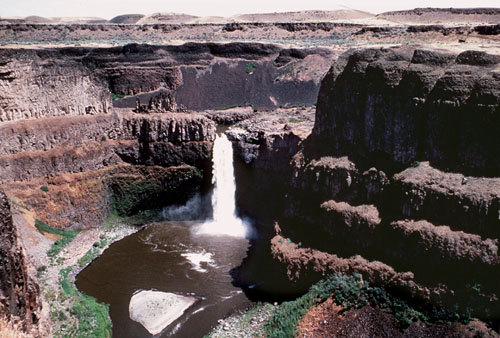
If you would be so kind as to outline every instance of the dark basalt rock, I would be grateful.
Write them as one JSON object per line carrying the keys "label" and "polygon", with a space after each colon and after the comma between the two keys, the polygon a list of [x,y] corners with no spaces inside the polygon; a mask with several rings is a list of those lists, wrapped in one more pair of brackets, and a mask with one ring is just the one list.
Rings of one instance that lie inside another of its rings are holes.
{"label": "dark basalt rock", "polygon": [[476,26],[474,29],[476,32],[482,35],[499,35],[500,33],[500,24],[496,24],[498,25],[491,25],[485,26],[487,25]]}
{"label": "dark basalt rock", "polygon": [[39,290],[38,285],[28,276],[24,253],[18,241],[18,236],[17,231],[13,224],[10,208],[6,195],[0,189],[0,292],[0,317],[7,317],[14,316],[20,318],[24,324],[24,328],[30,327],[38,322],[39,318],[38,311],[40,307],[38,296]]}
{"label": "dark basalt rock", "polygon": [[500,122],[500,78],[493,68],[500,62],[500,57],[480,52],[467,51],[455,56],[445,53],[407,48],[391,48],[387,49],[369,49],[345,54],[324,78],[320,92],[315,126],[313,132],[314,136],[322,140],[320,144],[324,151],[340,156],[350,154],[357,164],[369,163],[393,173],[408,166],[413,161],[428,160],[437,168],[473,175],[494,176],[500,174],[500,139],[496,136]]}

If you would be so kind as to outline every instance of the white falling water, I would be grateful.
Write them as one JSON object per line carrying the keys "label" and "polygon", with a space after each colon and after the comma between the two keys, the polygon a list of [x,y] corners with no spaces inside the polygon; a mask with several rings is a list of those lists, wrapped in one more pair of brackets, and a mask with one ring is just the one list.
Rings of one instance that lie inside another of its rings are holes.
{"label": "white falling water", "polygon": [[235,194],[236,188],[233,164],[233,151],[232,144],[224,133],[216,137],[213,150],[213,178],[214,188],[212,198],[213,216],[213,220],[202,225],[200,232],[209,234],[220,235],[227,235],[241,237],[246,236],[246,227],[243,221],[236,216]]}

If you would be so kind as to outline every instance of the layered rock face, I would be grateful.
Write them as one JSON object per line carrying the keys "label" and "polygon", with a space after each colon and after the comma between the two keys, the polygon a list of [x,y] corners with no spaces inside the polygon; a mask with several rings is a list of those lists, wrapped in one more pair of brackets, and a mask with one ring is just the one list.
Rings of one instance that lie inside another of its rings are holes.
{"label": "layered rock face", "polygon": [[28,275],[25,260],[24,252],[19,242],[18,233],[13,224],[9,203],[6,196],[3,191],[0,191],[0,258],[1,262],[0,269],[0,316],[5,317],[15,316],[23,321],[26,329],[38,323],[40,306],[38,296],[38,287]]}
{"label": "layered rock face", "polygon": [[286,49],[273,45],[244,43],[208,44],[189,43],[179,46],[152,46],[135,44],[112,48],[94,48],[0,49],[0,87],[2,94],[0,101],[0,122],[51,116],[107,113],[112,105],[111,93],[114,99],[128,95],[132,97],[114,101],[115,106],[135,108],[139,99],[139,106],[152,104],[152,111],[166,111],[161,100],[151,101],[151,97],[170,95],[167,109],[177,105],[191,110],[220,109],[238,105],[252,105],[256,107],[276,107],[280,105],[307,103],[315,103],[321,77],[326,73],[335,53],[327,49],[312,48],[300,50]]}
{"label": "layered rock face", "polygon": [[498,247],[500,220],[500,168],[498,163],[500,144],[497,135],[500,126],[499,57],[482,53],[464,52],[460,54],[401,47],[397,48],[360,50],[346,53],[334,64],[323,80],[319,95],[314,126],[311,136],[295,145],[300,150],[294,155],[287,155],[292,171],[282,171],[282,179],[288,186],[285,216],[280,222],[281,232],[272,242],[274,256],[288,266],[289,277],[296,278],[316,273],[339,272],[358,272],[373,283],[384,285],[422,300],[437,302],[495,321],[500,319],[499,289],[496,281],[500,274]]}
{"label": "layered rock face", "polygon": [[0,122],[48,116],[89,114],[100,112],[107,112],[110,106],[109,93],[103,79],[90,68],[71,57],[61,58],[54,58],[55,52],[24,50],[17,50],[1,49],[0,54],[0,89],[2,93],[0,100]]}
{"label": "layered rock face", "polygon": [[98,169],[123,162],[134,164],[160,165],[168,167],[185,163],[202,167],[210,157],[210,143],[214,138],[215,124],[202,116],[195,114],[137,114],[126,111],[106,115],[62,117],[19,122],[15,124],[5,124],[0,127],[0,136],[7,147],[0,149],[0,162],[1,182],[21,181],[38,177],[49,177],[64,173],[72,173]]}
{"label": "layered rock face", "polygon": [[[121,213],[130,214],[150,201],[154,207],[153,201],[161,197],[158,201],[175,202],[167,195],[174,194],[185,197],[200,183],[202,171],[209,172],[210,167],[212,142],[215,134],[215,124],[203,116],[195,114],[138,114],[128,111],[117,112],[111,114],[53,117],[0,125],[0,134],[6,145],[0,156],[2,182],[10,196],[19,200],[36,211],[38,217],[51,225],[61,227],[90,227],[100,223],[112,209],[112,198]],[[47,186],[48,191],[44,192],[39,189],[43,186]],[[131,205],[121,205],[124,200]],[[128,190],[131,196],[124,196]],[[79,188],[73,189],[76,184]]]}
{"label": "layered rock face", "polygon": [[328,141],[324,143],[324,150],[331,154],[348,154],[359,163],[363,161],[381,168],[407,167],[414,160],[428,160],[436,168],[478,176],[496,176],[499,171],[500,141],[496,135],[500,121],[500,79],[497,69],[500,62],[500,56],[470,51],[458,55],[401,48],[395,50],[367,50],[343,56],[325,79],[321,91],[313,134]]}
{"label": "layered rock face", "polygon": [[[27,212],[15,216],[17,221],[14,225],[6,204],[5,218],[1,205],[2,227],[0,237],[3,244],[0,258],[5,261],[0,272],[0,315],[11,314],[21,317],[28,324],[37,322],[37,300],[27,275],[21,248],[17,242],[17,231],[28,233],[36,230],[32,225],[37,219],[53,227],[86,229],[99,226],[114,211],[121,215],[132,215],[142,210],[183,202],[210,179],[212,149],[215,132],[214,114],[190,112],[186,109],[219,109],[237,105],[253,114],[254,108],[315,102],[321,76],[326,73],[335,53],[317,48],[300,50],[286,49],[272,45],[240,43],[220,44],[191,43],[180,46],[129,45],[115,48],[76,48],[0,49],[0,140],[0,182],[8,197]],[[38,255],[37,251],[26,247],[28,254]]]}

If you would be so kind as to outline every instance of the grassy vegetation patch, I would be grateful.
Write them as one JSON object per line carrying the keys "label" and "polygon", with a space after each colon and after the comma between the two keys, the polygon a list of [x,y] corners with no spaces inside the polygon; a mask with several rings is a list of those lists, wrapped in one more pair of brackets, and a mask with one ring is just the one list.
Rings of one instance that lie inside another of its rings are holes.
{"label": "grassy vegetation patch", "polygon": [[[74,285],[74,283],[70,281],[69,276],[72,271],[73,267],[68,267],[60,270],[59,275],[59,282],[61,290],[60,298],[70,304],[69,313],[78,321],[78,325],[74,325],[63,332],[55,332],[54,337],[94,337],[101,338],[111,337],[112,327],[110,318],[108,313],[109,309],[109,305],[98,303],[96,299],[79,292]],[[52,314],[53,319],[63,321],[67,320],[65,312],[58,310]]]}
{"label": "grassy vegetation patch", "polygon": [[124,98],[126,95],[123,94],[111,93],[111,99],[112,101],[116,101],[116,100]]}
{"label": "grassy vegetation patch", "polygon": [[68,230],[58,229],[51,227],[47,224],[39,220],[35,220],[35,228],[42,233],[48,233],[57,235],[62,237],[54,242],[51,247],[47,252],[47,254],[50,258],[54,258],[68,244],[76,237],[81,230],[77,229]]}
{"label": "grassy vegetation patch", "polygon": [[80,267],[84,267],[94,260],[99,254],[102,248],[103,248],[107,245],[107,241],[104,237],[98,242],[94,243],[92,248],[85,253],[85,255],[78,259],[78,264]]}
{"label": "grassy vegetation patch", "polygon": [[459,322],[468,323],[470,317],[443,309],[433,307],[411,306],[403,300],[388,293],[384,288],[371,286],[358,274],[351,275],[333,274],[312,286],[305,295],[293,301],[282,303],[265,326],[266,333],[268,338],[281,338],[296,337],[296,328],[299,322],[311,307],[332,297],[337,304],[342,306],[345,311],[362,307],[368,305],[375,306],[394,315],[400,328],[403,329],[407,327],[413,322],[419,321],[428,325],[435,323],[447,323]]}
{"label": "grassy vegetation patch", "polygon": [[15,200],[9,199],[9,203],[13,206],[14,206],[24,209],[28,211],[30,211],[30,208],[21,202],[16,202]]}

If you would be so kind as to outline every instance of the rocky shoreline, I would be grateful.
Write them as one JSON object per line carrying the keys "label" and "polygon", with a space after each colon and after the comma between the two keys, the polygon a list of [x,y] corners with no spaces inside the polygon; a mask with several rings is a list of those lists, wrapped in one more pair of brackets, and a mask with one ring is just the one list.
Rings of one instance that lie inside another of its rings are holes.
{"label": "rocky shoreline", "polygon": [[264,326],[272,315],[278,304],[260,303],[247,306],[246,308],[235,311],[227,317],[219,320],[219,324],[208,334],[203,337],[205,338],[245,338],[247,337],[262,338],[266,337]]}
{"label": "rocky shoreline", "polygon": [[[129,224],[125,221],[118,218],[109,218],[102,227],[85,230],[81,232],[59,253],[55,259],[48,259],[52,262],[47,265],[36,265],[44,311],[42,313],[39,328],[41,336],[63,335],[73,333],[79,320],[71,310],[72,301],[68,294],[67,288],[71,289],[71,293],[76,291],[75,280],[78,273],[100,256],[105,249],[115,242],[142,229],[138,226]],[[43,257],[46,253],[38,253]],[[109,325],[111,325],[110,319],[108,317]]]}

